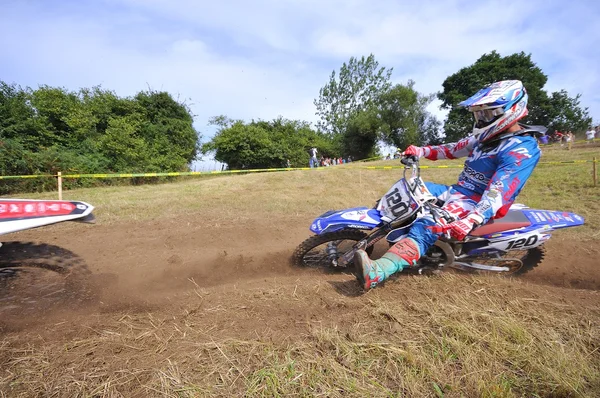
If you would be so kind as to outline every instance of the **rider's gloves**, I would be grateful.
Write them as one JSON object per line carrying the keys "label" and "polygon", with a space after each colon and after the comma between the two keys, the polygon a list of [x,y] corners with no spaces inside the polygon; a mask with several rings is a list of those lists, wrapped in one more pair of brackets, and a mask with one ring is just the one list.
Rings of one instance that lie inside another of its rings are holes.
{"label": "rider's gloves", "polygon": [[463,240],[474,228],[483,223],[483,217],[476,213],[471,213],[463,218],[459,220],[453,222],[445,226],[445,230],[449,233],[451,237],[457,240]]}
{"label": "rider's gloves", "polygon": [[424,148],[412,145],[411,145],[406,148],[406,149],[403,153],[404,156],[415,156],[419,158],[423,157],[424,155]]}

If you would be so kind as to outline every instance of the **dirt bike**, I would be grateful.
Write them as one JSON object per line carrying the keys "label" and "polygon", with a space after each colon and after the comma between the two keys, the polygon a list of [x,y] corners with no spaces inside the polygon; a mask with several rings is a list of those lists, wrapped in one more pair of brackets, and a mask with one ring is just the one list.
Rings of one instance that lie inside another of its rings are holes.
{"label": "dirt bike", "polygon": [[0,235],[62,222],[67,221],[75,221],[93,223],[95,219],[92,213],[94,207],[84,202],[66,201],[11,199],[0,199]]}
{"label": "dirt bike", "polygon": [[[377,203],[375,208],[361,207],[329,211],[316,218],[310,227],[314,235],[302,242],[294,251],[292,261],[295,265],[307,267],[323,267],[333,269],[353,268],[353,260],[356,250],[364,249],[370,256],[375,244],[385,238],[390,246],[406,237],[412,224],[427,212],[437,218],[450,217],[439,201],[430,192],[420,176],[419,162],[415,156],[400,160],[405,166],[403,175]],[[447,267],[464,271],[478,271],[508,274],[524,274],[542,263],[545,252],[543,244],[551,238],[551,232],[557,229],[583,225],[584,217],[568,212],[532,209],[520,204],[513,204],[505,216],[491,221],[475,229],[461,242],[446,236],[441,236],[410,271],[420,273],[438,272]]]}
{"label": "dirt bike", "polygon": [[[65,276],[73,280],[87,270],[82,260],[75,254],[70,251],[51,244],[13,241],[0,244],[0,304],[8,301],[13,308],[16,301],[33,302],[32,297],[45,297],[56,296],[58,291],[64,291]],[[2,235],[68,221],[91,223],[96,222],[92,212],[94,207],[84,202],[64,201],[11,199],[0,199],[0,235]],[[27,294],[22,294],[18,297],[14,294],[17,281],[21,292],[28,290]]]}

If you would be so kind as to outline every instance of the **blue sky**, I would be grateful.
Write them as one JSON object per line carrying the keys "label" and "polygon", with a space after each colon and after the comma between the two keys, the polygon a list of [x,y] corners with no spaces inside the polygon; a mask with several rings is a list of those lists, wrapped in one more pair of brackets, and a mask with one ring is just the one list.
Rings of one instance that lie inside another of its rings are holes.
{"label": "blue sky", "polygon": [[[316,122],[313,101],[333,70],[352,57],[373,53],[382,66],[394,68],[393,78],[396,83],[414,79],[417,89],[428,93],[438,91],[447,76],[472,63],[484,53],[496,50],[505,55],[521,51],[528,52],[549,77],[546,89],[552,91],[564,88],[572,95],[582,93],[582,105],[589,107],[596,123],[600,122],[600,2],[593,0],[468,1],[462,0],[344,0],[223,0],[219,1],[167,0],[104,0],[88,1],[0,0],[0,80],[32,87],[45,84],[73,89],[100,85],[125,97],[149,88],[167,91],[190,105],[195,115],[195,126],[208,139],[214,132],[206,125],[211,116],[222,114],[241,119],[286,117]],[[444,117],[435,103],[429,109]]]}

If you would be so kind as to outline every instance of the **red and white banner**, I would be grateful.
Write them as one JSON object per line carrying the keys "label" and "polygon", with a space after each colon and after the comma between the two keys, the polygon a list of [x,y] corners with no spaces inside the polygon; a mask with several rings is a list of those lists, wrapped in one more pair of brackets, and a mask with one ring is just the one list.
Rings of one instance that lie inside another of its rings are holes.
{"label": "red and white banner", "polygon": [[67,215],[71,214],[77,207],[74,203],[66,201],[43,201],[9,200],[0,200],[0,220],[5,219],[23,218]]}

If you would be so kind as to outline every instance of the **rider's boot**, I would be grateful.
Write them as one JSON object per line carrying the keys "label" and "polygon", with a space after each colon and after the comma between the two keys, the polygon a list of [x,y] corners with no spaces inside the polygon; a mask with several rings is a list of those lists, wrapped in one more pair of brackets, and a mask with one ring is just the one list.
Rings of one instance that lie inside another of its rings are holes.
{"label": "rider's boot", "polygon": [[405,238],[394,244],[379,260],[372,260],[364,250],[358,250],[354,258],[356,276],[361,286],[366,291],[375,287],[380,284],[391,275],[415,264],[420,257],[419,248],[415,241],[410,238]]}

